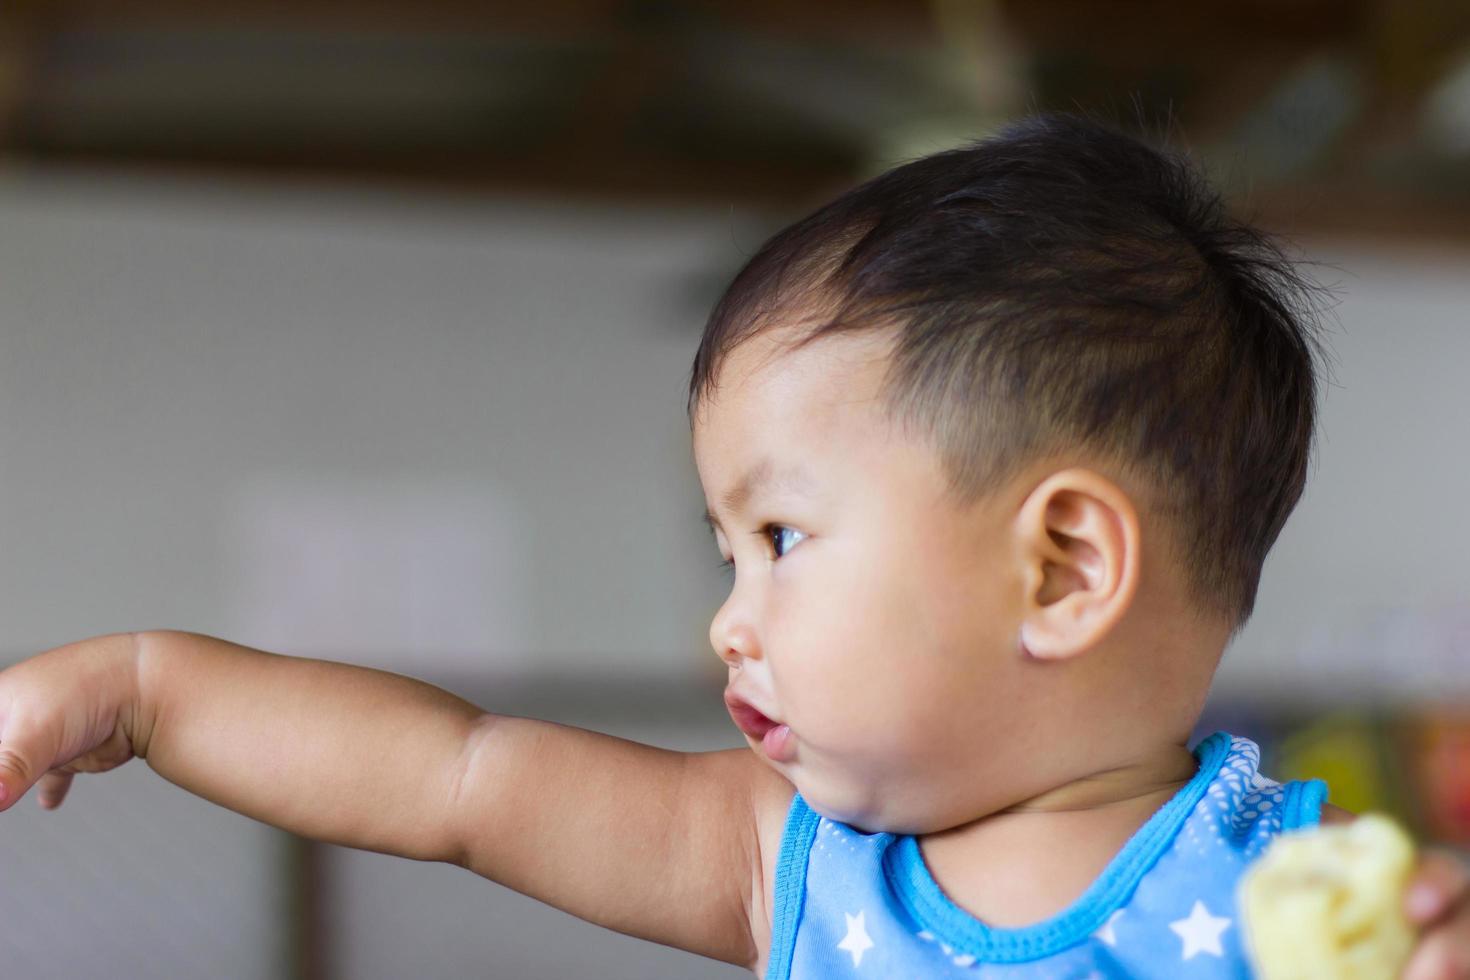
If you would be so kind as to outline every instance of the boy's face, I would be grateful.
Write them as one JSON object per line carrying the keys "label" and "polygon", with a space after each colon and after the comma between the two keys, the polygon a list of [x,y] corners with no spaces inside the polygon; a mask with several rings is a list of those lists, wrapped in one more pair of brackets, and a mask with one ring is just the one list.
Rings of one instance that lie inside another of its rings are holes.
{"label": "boy's face", "polygon": [[711,624],[711,643],[729,667],[728,699],[742,700],[788,731],[761,738],[770,723],[736,705],[732,710],[756,753],[789,778],[815,810],[866,829],[921,833],[953,827],[988,805],[1004,805],[996,787],[1018,788],[1017,775],[999,763],[1013,751],[1040,750],[1045,733],[1026,722],[1036,705],[1035,666],[1017,651],[1017,623],[1024,589],[1008,531],[1018,496],[1003,492],[961,509],[948,500],[938,453],[887,420],[879,395],[891,339],[886,331],[830,336],[797,351],[780,350],[781,333],[758,334],[731,352],[695,417],[694,453],[721,554],[736,563],[732,590]]}

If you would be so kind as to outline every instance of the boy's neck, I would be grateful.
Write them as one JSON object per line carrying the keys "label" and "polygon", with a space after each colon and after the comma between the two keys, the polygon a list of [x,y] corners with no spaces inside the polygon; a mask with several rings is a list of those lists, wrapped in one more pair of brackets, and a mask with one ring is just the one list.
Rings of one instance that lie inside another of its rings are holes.
{"label": "boy's neck", "polygon": [[1078,778],[972,822],[920,838],[921,851],[933,877],[952,901],[989,925],[1011,928],[1034,924],[1060,913],[1080,897],[1135,833],[1197,773],[1198,761],[1182,744],[1165,744],[1149,757]]}
{"label": "boy's neck", "polygon": [[1149,799],[1163,791],[1175,792],[1197,774],[1198,761],[1182,743],[1163,743],[1145,757],[1076,778],[988,816],[977,823],[1004,815],[1092,811],[1129,806],[1141,799]]}

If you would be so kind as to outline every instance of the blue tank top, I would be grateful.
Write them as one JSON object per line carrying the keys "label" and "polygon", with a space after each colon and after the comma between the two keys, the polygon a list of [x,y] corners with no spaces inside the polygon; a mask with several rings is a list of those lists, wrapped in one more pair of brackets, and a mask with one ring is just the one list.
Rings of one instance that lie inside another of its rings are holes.
{"label": "blue tank top", "polygon": [[1194,747],[1198,773],[1131,838],[1079,900],[1051,919],[1021,928],[991,928],[950,901],[929,873],[916,837],[865,833],[817,815],[797,793],[790,806],[776,869],[772,939],[767,980],[846,978],[1053,978],[1071,980],[1126,978],[1249,978],[1234,891],[1241,873],[1280,832],[1318,824],[1327,786],[1320,780],[1280,784],[1259,774],[1259,748],[1253,741],[1217,731]]}

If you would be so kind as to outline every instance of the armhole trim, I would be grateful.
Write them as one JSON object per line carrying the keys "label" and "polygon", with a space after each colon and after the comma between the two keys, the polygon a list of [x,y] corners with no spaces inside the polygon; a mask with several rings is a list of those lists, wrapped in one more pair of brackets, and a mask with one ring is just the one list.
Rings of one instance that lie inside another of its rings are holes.
{"label": "armhole trim", "polygon": [[1322,804],[1327,800],[1328,787],[1322,779],[1311,779],[1304,781],[1293,781],[1287,785],[1282,822],[1283,832],[1314,827],[1320,824]]}
{"label": "armhole trim", "polygon": [[796,935],[805,901],[805,888],[810,849],[821,817],[807,805],[800,794],[795,793],[789,809],[775,869],[774,908],[770,956],[765,980],[789,980],[793,959]]}

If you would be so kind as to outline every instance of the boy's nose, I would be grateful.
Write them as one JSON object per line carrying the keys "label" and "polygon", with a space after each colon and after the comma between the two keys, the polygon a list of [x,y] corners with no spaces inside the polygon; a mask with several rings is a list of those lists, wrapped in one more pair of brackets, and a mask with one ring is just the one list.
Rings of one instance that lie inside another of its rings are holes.
{"label": "boy's nose", "polygon": [[716,654],[732,669],[739,669],[747,660],[760,658],[760,648],[754,632],[748,624],[736,620],[728,603],[715,617],[710,627],[710,642]]}

